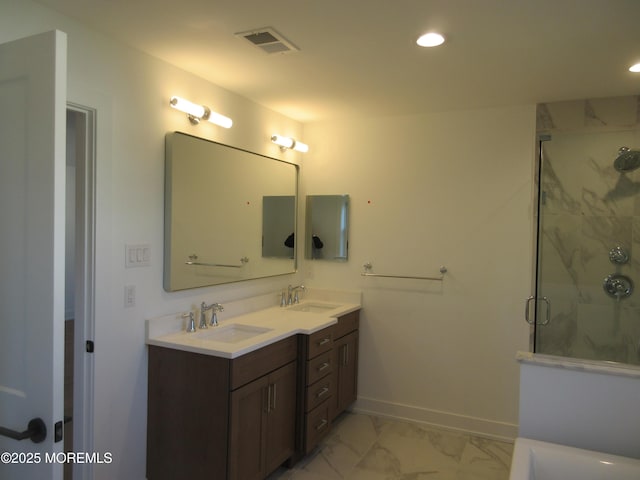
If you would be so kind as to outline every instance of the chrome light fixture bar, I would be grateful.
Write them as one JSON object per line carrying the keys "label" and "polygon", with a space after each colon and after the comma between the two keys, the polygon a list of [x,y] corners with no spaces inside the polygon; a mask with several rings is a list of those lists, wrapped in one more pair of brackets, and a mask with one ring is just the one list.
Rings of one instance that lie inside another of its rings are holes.
{"label": "chrome light fixture bar", "polygon": [[304,153],[308,152],[309,146],[302,142],[296,140],[290,137],[287,137],[275,134],[271,138],[272,142],[277,145],[280,146],[281,150],[290,149]]}
{"label": "chrome light fixture bar", "polygon": [[211,111],[207,106],[196,104],[177,96],[173,96],[170,100],[170,106],[187,114],[189,121],[194,125],[199,124],[201,120],[206,120],[224,128],[230,128],[233,123],[232,119],[216,112]]}

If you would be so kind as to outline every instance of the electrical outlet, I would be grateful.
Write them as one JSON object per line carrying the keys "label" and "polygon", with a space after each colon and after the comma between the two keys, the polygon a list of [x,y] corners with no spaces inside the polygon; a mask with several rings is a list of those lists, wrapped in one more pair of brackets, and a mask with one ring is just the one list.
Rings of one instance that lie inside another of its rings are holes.
{"label": "electrical outlet", "polygon": [[131,307],[135,306],[136,294],[136,289],[135,285],[126,285],[124,288],[124,306],[127,307]]}

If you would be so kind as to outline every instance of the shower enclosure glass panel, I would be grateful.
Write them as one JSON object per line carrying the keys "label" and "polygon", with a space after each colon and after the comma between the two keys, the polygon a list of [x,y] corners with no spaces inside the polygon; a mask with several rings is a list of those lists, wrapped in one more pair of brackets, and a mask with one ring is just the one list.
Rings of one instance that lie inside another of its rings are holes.
{"label": "shower enclosure glass panel", "polygon": [[640,364],[640,291],[634,291],[634,286],[640,289],[640,169],[620,171],[613,166],[621,147],[630,147],[631,151],[640,148],[640,130],[600,131],[555,132],[541,144],[538,200],[538,250],[536,287],[534,348],[536,352],[570,357]]}

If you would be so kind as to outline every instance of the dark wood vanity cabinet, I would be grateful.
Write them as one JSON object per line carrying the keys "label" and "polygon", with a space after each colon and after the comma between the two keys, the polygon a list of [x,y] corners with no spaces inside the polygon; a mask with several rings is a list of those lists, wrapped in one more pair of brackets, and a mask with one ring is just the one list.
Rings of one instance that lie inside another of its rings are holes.
{"label": "dark wood vanity cabinet", "polygon": [[357,399],[358,338],[358,332],[354,331],[337,340],[334,347],[334,363],[335,367],[334,378],[335,386],[334,390],[336,394],[333,399],[331,407],[331,418],[334,419]]}
{"label": "dark wood vanity cabinet", "polygon": [[231,393],[230,415],[229,462],[229,480],[251,479],[260,480],[276,469],[294,453],[295,441],[296,375],[296,362],[291,363],[236,390]]}
{"label": "dark wood vanity cabinet", "polygon": [[359,312],[355,311],[339,318],[336,324],[310,335],[295,335],[236,358],[230,359],[150,345],[148,375],[147,476],[149,480],[199,479],[262,480],[288,460],[290,466],[313,449],[329,431],[334,418],[356,400]]}
{"label": "dark wood vanity cabinet", "polygon": [[191,480],[204,479],[257,480],[263,479],[291,456],[295,448],[297,361],[297,338],[293,336],[232,360],[155,346],[149,346],[147,453],[147,479],[152,480],[189,478]]}
{"label": "dark wood vanity cabinet", "polygon": [[300,456],[310,453],[330,430],[331,422],[350,405],[356,400],[357,390],[357,375],[359,312],[355,311],[338,318],[338,323],[311,335],[302,335],[300,357],[302,363],[299,390],[299,408],[300,416],[298,432],[298,448]]}

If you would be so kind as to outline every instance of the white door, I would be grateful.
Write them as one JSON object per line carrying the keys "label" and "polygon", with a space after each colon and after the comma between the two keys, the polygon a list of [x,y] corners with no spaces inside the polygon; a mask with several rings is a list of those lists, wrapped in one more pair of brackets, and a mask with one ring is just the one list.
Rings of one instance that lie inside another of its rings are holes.
{"label": "white door", "polygon": [[[0,434],[0,480],[31,479],[62,479],[62,465],[55,462],[62,451],[62,442],[56,438],[56,423],[59,431],[63,420],[64,276],[65,152],[66,68],[67,41],[65,33],[55,31],[0,45]],[[33,418],[41,418],[46,428],[46,437],[39,444],[27,439],[19,441],[8,437],[9,431],[24,432]]]}

